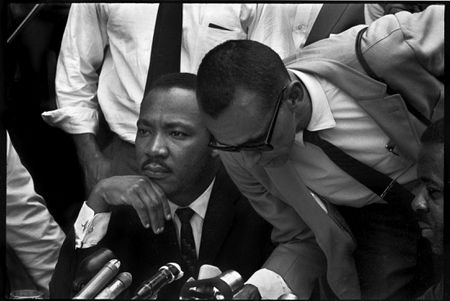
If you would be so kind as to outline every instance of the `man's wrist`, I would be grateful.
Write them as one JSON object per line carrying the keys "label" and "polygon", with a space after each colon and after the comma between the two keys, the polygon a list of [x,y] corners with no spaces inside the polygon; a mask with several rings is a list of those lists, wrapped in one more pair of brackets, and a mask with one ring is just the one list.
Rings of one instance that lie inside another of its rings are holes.
{"label": "man's wrist", "polygon": [[104,192],[103,181],[100,181],[94,188],[91,193],[87,201],[86,200],[86,205],[90,207],[96,214],[99,213],[112,211],[110,209],[110,205],[105,201]]}

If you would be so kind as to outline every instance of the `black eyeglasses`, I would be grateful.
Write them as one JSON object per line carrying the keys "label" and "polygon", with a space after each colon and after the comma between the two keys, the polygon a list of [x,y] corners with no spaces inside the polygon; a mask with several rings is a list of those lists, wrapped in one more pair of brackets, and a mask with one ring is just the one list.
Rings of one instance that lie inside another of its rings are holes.
{"label": "black eyeglasses", "polygon": [[280,108],[284,93],[288,85],[285,85],[278,96],[274,112],[269,125],[268,131],[265,138],[264,142],[260,143],[253,143],[237,145],[229,145],[223,144],[219,142],[212,136],[208,145],[209,147],[222,151],[234,152],[247,151],[259,151],[264,152],[273,150],[273,146],[270,143],[277,118],[278,114]]}

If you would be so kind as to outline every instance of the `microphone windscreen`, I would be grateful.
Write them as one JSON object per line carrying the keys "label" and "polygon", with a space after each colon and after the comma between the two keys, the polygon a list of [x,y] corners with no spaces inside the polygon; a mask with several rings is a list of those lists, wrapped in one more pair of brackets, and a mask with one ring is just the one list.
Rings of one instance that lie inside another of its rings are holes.
{"label": "microphone windscreen", "polygon": [[128,272],[122,272],[117,276],[117,280],[121,281],[126,287],[130,286],[132,281],[132,275]]}
{"label": "microphone windscreen", "polygon": [[205,264],[200,267],[198,276],[198,280],[206,279],[215,277],[219,276],[222,272],[221,271],[218,267],[211,265]]}
{"label": "microphone windscreen", "polygon": [[278,300],[299,300],[299,299],[295,294],[291,293],[285,293],[278,297]]}
{"label": "microphone windscreen", "polygon": [[96,251],[82,260],[78,266],[77,272],[76,272],[72,287],[73,291],[76,292],[80,291],[85,284],[104,266],[107,262],[115,257],[114,253],[109,249],[105,248],[101,248]]}

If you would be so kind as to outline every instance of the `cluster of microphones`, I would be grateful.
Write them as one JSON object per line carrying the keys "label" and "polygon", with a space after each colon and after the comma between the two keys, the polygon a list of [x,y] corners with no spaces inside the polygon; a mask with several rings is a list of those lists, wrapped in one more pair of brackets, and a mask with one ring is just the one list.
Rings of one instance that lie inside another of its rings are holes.
{"label": "cluster of microphones", "polygon": [[[114,254],[108,249],[102,248],[81,262],[77,273],[78,277],[73,281],[73,289],[77,292],[72,299],[115,299],[132,284],[132,275],[126,271],[119,274],[120,265],[120,261],[114,258]],[[231,300],[244,286],[244,282],[241,276],[238,272],[231,270],[222,273],[217,267],[209,265],[202,265],[199,270],[198,281],[192,278],[188,279],[181,289],[179,299],[184,300]],[[140,285],[131,299],[156,299],[160,289],[169,284],[183,277],[183,272],[177,263],[168,263],[163,266],[152,276]],[[298,299],[295,295],[291,294],[281,295],[279,299]]]}

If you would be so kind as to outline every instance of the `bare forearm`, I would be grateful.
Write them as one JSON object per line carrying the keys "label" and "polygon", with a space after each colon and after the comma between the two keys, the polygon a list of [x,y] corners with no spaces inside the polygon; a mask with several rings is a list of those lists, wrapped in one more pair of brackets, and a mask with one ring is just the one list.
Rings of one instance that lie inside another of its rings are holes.
{"label": "bare forearm", "polygon": [[74,135],[74,139],[76,146],[79,159],[84,172],[86,189],[86,193],[89,194],[94,186],[101,180],[111,176],[111,168],[112,164],[109,159],[104,156],[101,151],[99,147],[93,134],[81,134],[79,135]]}
{"label": "bare forearm", "polygon": [[78,157],[82,164],[90,161],[98,159],[103,157],[99,147],[96,141],[95,135],[88,133],[84,134],[78,134],[72,135],[76,146]]}

